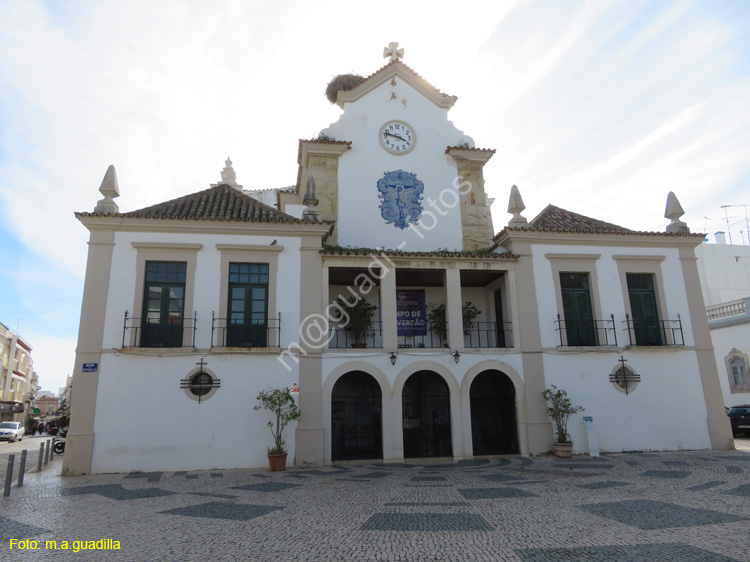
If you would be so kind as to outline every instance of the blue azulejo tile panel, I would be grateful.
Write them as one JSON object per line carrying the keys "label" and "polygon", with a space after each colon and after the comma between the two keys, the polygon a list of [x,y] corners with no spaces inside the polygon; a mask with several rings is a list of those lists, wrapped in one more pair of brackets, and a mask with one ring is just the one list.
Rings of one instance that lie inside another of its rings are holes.
{"label": "blue azulejo tile panel", "polygon": [[688,477],[691,473],[691,471],[667,470],[649,470],[642,473],[641,476],[657,478],[682,479]]}
{"label": "blue azulejo tile panel", "polygon": [[300,485],[281,482],[264,482],[262,483],[245,485],[232,487],[231,489],[251,491],[262,492],[275,492],[300,487]]}
{"label": "blue azulejo tile panel", "polygon": [[726,483],[725,481],[711,481],[706,483],[687,488],[688,490],[693,491],[702,491],[706,490],[722,485]]}
{"label": "blue azulejo tile panel", "polygon": [[735,559],[689,545],[672,543],[659,544],[627,545],[560,548],[546,548],[514,549],[515,554],[524,562],[550,562],[563,560],[593,562],[670,562],[685,561],[718,562],[740,562]]}
{"label": "blue azulejo tile panel", "polygon": [[[50,532],[50,530],[23,523],[4,517],[0,517],[0,540],[21,539],[35,536],[44,533]],[[7,547],[8,543],[3,546]]]}
{"label": "blue azulejo tile panel", "polygon": [[158,512],[163,514],[216,519],[243,521],[247,521],[284,508],[281,506],[257,505],[219,502],[212,502]]}
{"label": "blue azulejo tile panel", "polygon": [[375,513],[359,529],[365,531],[401,531],[424,532],[446,531],[450,532],[471,531],[493,531],[492,527],[481,515],[471,514],[433,513]]}
{"label": "blue azulejo tile panel", "polygon": [[145,478],[149,482],[155,482],[160,481],[163,472],[136,472],[134,473],[125,474],[124,478],[129,479],[138,479]]}
{"label": "blue azulejo tile panel", "polygon": [[516,498],[539,497],[535,494],[518,488],[502,487],[496,487],[494,488],[476,488],[460,489],[459,491],[466,499],[503,499]]}
{"label": "blue azulejo tile panel", "polygon": [[604,481],[602,482],[595,482],[578,486],[580,488],[592,490],[599,489],[607,489],[632,485],[629,483],[617,481]]}
{"label": "blue azulejo tile panel", "polygon": [[649,500],[624,500],[626,501],[581,505],[576,507],[586,512],[644,530],[652,530],[715,524],[730,523],[747,520],[748,518],[710,510],[692,508],[664,502]]}
{"label": "blue azulejo tile panel", "polygon": [[87,494],[97,494],[115,500],[128,500],[159,497],[174,494],[174,492],[158,488],[150,488],[130,490],[125,488],[119,484],[114,484],[110,485],[104,485],[90,486],[62,489],[62,496],[69,496]]}
{"label": "blue azulejo tile panel", "polygon": [[750,497],[750,484],[744,484],[734,488],[721,493],[727,495],[731,495],[745,497]]}

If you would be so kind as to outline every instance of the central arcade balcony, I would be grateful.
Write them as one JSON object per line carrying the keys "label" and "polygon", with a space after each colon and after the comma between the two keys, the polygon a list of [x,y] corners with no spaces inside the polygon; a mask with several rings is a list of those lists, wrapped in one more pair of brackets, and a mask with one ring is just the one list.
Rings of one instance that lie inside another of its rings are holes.
{"label": "central arcade balcony", "polygon": [[[394,349],[475,348],[513,348],[513,333],[508,304],[507,271],[502,269],[481,268],[475,263],[467,263],[465,267],[416,267],[376,268],[332,266],[327,268],[329,313],[332,320],[329,349],[358,348]],[[362,326],[360,307],[371,313],[370,322]],[[359,299],[364,303],[354,304]]]}

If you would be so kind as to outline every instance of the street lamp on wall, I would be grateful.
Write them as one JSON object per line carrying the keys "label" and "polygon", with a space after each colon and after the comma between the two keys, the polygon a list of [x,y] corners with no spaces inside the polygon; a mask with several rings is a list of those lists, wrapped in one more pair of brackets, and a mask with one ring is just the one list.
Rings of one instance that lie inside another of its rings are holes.
{"label": "street lamp on wall", "polygon": [[458,364],[461,356],[459,352],[456,350],[453,355],[452,355],[456,364]]}
{"label": "street lamp on wall", "polygon": [[393,367],[394,366],[395,366],[397,358],[397,357],[393,351],[390,356],[390,361]]}

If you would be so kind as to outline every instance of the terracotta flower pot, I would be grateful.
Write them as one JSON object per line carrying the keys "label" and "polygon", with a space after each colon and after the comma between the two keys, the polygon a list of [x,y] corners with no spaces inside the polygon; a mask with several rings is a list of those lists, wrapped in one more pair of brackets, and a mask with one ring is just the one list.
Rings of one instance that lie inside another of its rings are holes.
{"label": "terracotta flower pot", "polygon": [[354,348],[362,349],[367,347],[367,344],[364,342],[357,342],[351,344],[351,347]]}
{"label": "terracotta flower pot", "polygon": [[287,453],[281,454],[267,454],[269,463],[270,471],[285,471],[286,466]]}
{"label": "terracotta flower pot", "polygon": [[559,458],[572,458],[572,453],[573,443],[559,443],[555,442],[554,445],[555,456]]}

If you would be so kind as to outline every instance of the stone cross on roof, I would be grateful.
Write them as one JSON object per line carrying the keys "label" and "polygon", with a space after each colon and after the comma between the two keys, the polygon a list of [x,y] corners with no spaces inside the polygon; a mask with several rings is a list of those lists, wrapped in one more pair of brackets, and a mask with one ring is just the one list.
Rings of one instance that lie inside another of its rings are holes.
{"label": "stone cross on roof", "polygon": [[399,59],[403,59],[404,53],[404,48],[398,49],[398,42],[390,42],[386,48],[385,46],[383,53],[383,57],[386,58],[390,57],[390,61],[394,61]]}

